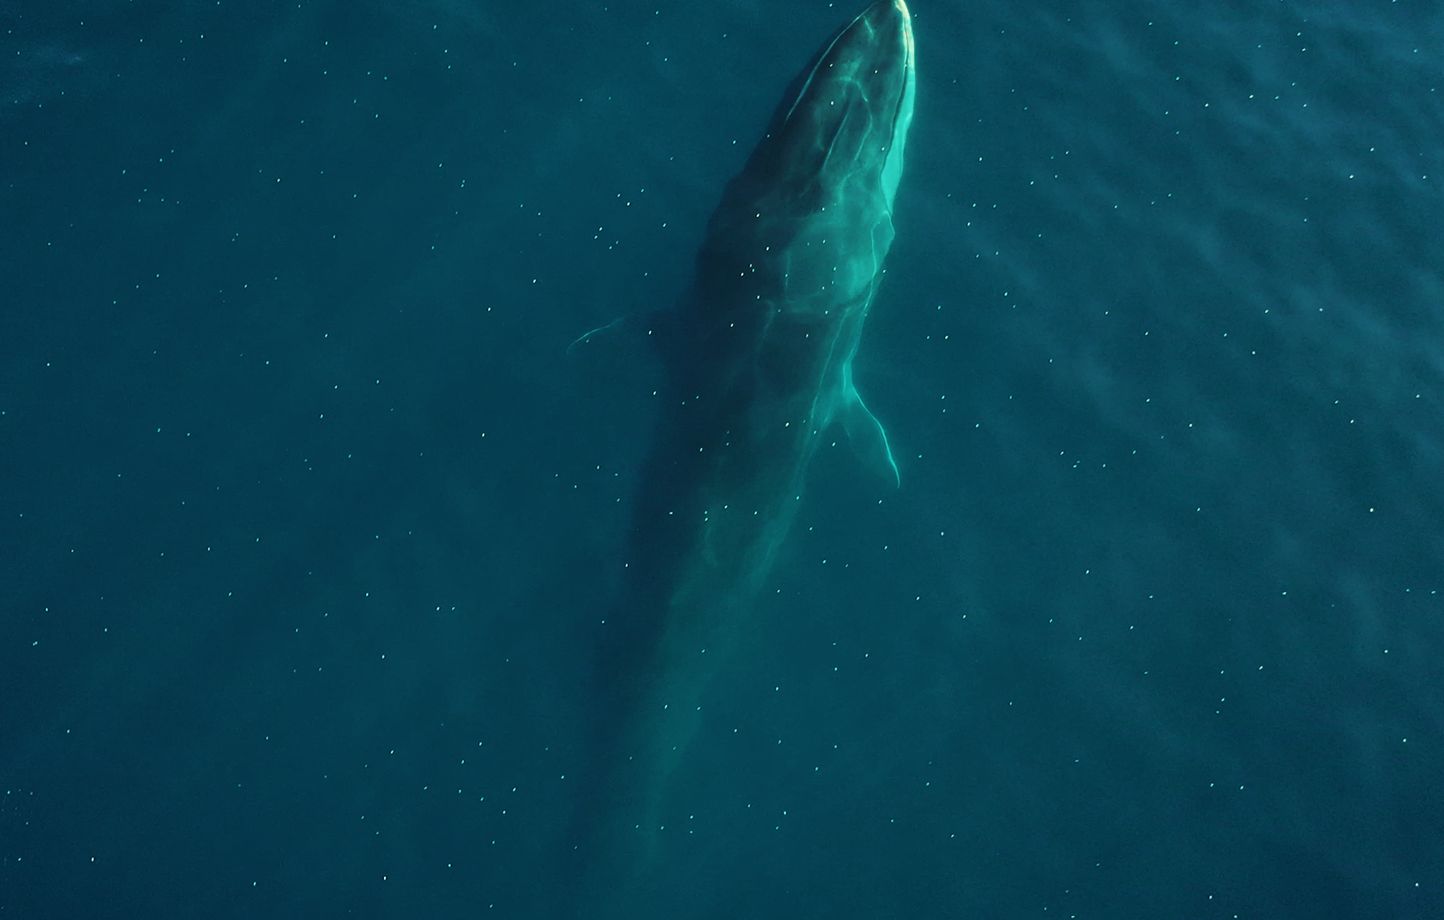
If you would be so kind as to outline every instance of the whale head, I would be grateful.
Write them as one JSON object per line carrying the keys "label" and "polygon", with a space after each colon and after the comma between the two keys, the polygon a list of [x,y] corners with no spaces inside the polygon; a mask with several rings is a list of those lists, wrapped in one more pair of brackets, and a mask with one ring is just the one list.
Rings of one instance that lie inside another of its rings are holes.
{"label": "whale head", "polygon": [[877,0],[827,42],[785,95],[759,151],[775,158],[774,165],[797,175],[799,187],[815,182],[813,190],[823,201],[836,199],[848,193],[850,184],[877,185],[890,209],[898,186],[907,134],[912,120],[915,85],[915,56],[910,14],[904,0]]}
{"label": "whale head", "polygon": [[777,314],[830,320],[865,314],[893,237],[892,215],[914,103],[915,61],[911,18],[904,0],[876,0],[825,42],[784,93],[763,136],[739,174],[729,184],[711,222],[698,262],[701,300],[713,311],[731,313],[762,301]]}

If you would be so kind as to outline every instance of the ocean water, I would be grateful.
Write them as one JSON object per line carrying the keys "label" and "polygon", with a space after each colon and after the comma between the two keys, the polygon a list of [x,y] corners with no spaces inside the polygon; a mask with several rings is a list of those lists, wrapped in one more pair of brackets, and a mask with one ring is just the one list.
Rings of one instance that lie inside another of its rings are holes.
{"label": "ocean water", "polygon": [[[820,2],[612,3],[7,1],[0,20],[0,916],[31,917],[544,917],[589,723],[587,631],[612,594],[661,366],[640,343],[621,336],[569,357],[570,339],[619,315],[668,306],[685,286],[704,221],[794,72],[858,4]],[[698,812],[665,859],[677,886],[659,917],[1432,918],[1444,910],[1444,83],[1444,8],[1426,2],[915,2],[919,95],[889,265],[855,370],[900,459],[902,488],[875,480],[842,444],[815,460],[796,529],[706,706],[711,731],[675,779]]]}

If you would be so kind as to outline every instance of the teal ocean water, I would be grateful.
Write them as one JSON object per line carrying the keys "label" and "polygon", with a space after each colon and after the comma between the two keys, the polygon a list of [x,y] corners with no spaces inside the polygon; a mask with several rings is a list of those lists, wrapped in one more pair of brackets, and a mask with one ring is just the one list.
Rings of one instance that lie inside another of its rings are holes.
{"label": "teal ocean water", "polygon": [[[568,357],[569,340],[619,315],[665,307],[685,288],[706,218],[796,70],[860,2],[716,2],[0,1],[0,917],[540,917],[562,878],[555,869],[598,704],[584,692],[590,628],[615,591],[661,365],[626,335]],[[1434,918],[1444,909],[1444,116],[1444,9],[1429,2],[915,2],[919,93],[888,271],[856,363],[857,380],[898,451],[902,488],[876,480],[843,443],[814,462],[796,528],[706,705],[708,728],[674,781],[697,811],[664,858],[675,884],[658,917]]]}

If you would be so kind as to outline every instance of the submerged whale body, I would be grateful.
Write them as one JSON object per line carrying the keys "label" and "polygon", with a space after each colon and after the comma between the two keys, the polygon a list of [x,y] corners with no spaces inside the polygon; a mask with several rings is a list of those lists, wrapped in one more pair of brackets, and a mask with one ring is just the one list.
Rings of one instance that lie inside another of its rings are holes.
{"label": "submerged whale body", "polygon": [[627,549],[627,575],[622,596],[606,617],[597,677],[599,753],[590,764],[572,845],[589,878],[587,915],[605,915],[606,888],[637,891],[656,884],[651,866],[668,834],[685,834],[686,814],[667,814],[667,782],[702,724],[699,700],[721,657],[741,630],[795,516],[808,464],[834,423],[841,423],[860,456],[894,483],[899,475],[886,435],[853,386],[852,364],[894,234],[892,213],[914,101],[914,50],[909,12],[903,0],[877,0],[828,40],[788,88],[757,147],[727,186],[707,228],[690,288],[659,326],[668,376],[656,438],[643,472]]}

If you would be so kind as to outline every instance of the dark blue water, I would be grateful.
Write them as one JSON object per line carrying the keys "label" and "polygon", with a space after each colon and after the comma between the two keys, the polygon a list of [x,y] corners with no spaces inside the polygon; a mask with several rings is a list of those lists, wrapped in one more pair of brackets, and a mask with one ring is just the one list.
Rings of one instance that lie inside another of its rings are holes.
{"label": "dark blue water", "polygon": [[[627,338],[568,359],[569,339],[618,315],[668,305],[685,284],[705,219],[792,75],[853,4],[774,3],[150,2],[10,2],[0,12],[0,914],[17,917],[540,916],[584,756],[586,629],[613,592],[660,365]],[[889,270],[857,362],[857,380],[900,454],[901,491],[871,477],[843,446],[820,455],[774,584],[708,701],[713,731],[676,778],[700,812],[669,858],[689,893],[671,917],[1429,918],[1444,915],[1444,400],[1444,12],[1433,3],[917,2],[918,103]]]}

